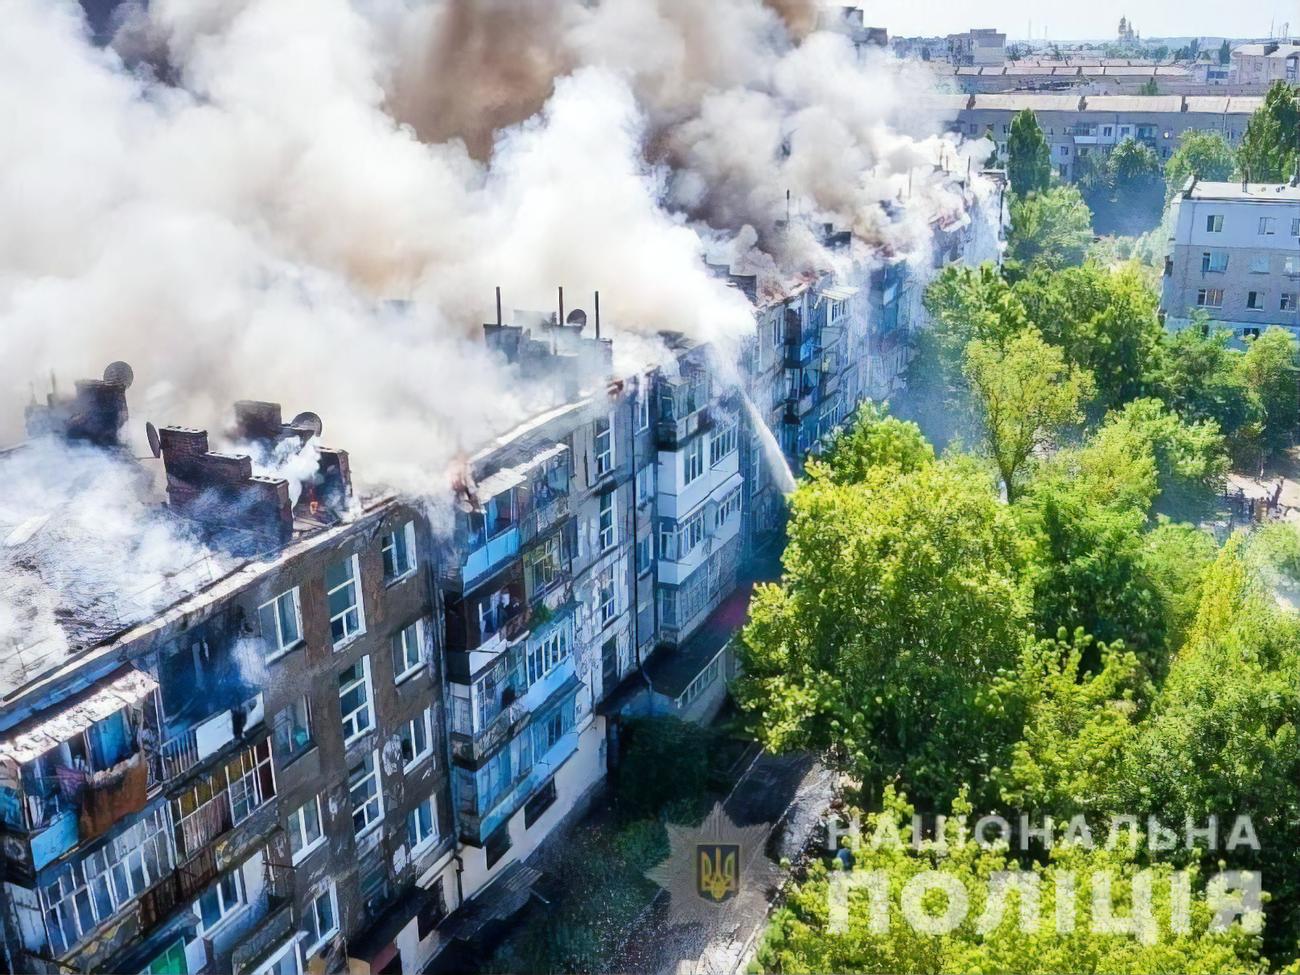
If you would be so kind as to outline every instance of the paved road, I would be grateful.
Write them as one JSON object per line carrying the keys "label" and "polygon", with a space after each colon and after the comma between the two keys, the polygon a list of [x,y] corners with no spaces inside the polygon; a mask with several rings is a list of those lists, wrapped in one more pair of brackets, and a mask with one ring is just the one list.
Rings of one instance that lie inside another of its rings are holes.
{"label": "paved road", "polygon": [[[671,975],[685,973],[723,975],[744,970],[768,916],[769,904],[761,898],[742,900],[724,923],[673,924],[669,920],[670,895],[661,895],[634,928],[609,970],[644,975]],[[832,797],[833,776],[811,755],[778,756],[760,755],[743,775],[724,804],[724,810],[737,827],[766,825],[766,854],[774,861],[796,857],[805,847]]]}

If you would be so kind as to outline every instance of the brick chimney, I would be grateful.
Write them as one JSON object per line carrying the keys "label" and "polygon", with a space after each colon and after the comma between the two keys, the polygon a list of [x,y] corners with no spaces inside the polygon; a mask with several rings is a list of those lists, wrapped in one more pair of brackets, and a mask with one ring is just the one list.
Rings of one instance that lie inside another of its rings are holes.
{"label": "brick chimney", "polygon": [[103,447],[119,446],[119,432],[128,419],[126,391],[130,384],[130,377],[117,376],[113,378],[76,380],[74,396],[61,398],[56,392],[49,393],[44,404],[33,403],[25,410],[25,427],[29,436],[56,435],[71,441],[80,441]]}
{"label": "brick chimney", "polygon": [[292,538],[293,516],[289,502],[288,480],[253,476],[251,458],[244,454],[209,451],[207,430],[168,425],[159,430],[159,440],[166,478],[169,504],[177,513],[215,528],[233,528],[256,533],[277,544],[286,544]]}

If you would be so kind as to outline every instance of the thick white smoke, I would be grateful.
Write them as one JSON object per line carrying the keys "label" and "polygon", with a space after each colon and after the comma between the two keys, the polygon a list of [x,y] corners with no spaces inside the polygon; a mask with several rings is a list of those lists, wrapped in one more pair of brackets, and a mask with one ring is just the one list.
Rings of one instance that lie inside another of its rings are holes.
{"label": "thick white smoke", "polygon": [[[659,330],[679,331],[732,348],[754,327],[748,302],[705,268],[703,254],[723,250],[776,278],[831,266],[809,225],[826,221],[856,231],[870,248],[903,254],[926,241],[930,221],[962,206],[938,159],[964,177],[966,162],[906,93],[919,83],[881,53],[859,58],[846,37],[821,31],[793,40],[813,22],[806,2],[745,0],[162,0],[122,8],[114,47],[96,48],[72,0],[3,0],[0,40],[0,292],[0,443],[20,438],[21,403],[55,370],[64,387],[120,358],[136,367],[129,438],[141,454],[143,419],[220,429],[234,399],[273,399],[324,418],[322,443],[350,450],[357,481],[440,497],[456,461],[528,414],[534,396],[483,348],[480,329],[500,284],[508,307],[553,308],[555,286],[564,285],[572,308],[600,289],[604,323],[627,370],[653,353]],[[3,458],[5,491],[25,502],[0,508],[0,535],[62,511],[87,484],[80,462],[57,463],[46,443],[34,463]],[[138,512],[134,532],[152,532],[154,516],[124,498],[119,510]],[[96,572],[105,592],[132,590],[138,580]],[[53,573],[71,579],[79,560],[71,548]],[[31,606],[57,607],[58,595],[28,593]],[[165,577],[170,567],[137,558],[137,566]],[[113,545],[131,532],[113,530],[101,542],[106,553]],[[783,230],[788,192],[795,223]]]}

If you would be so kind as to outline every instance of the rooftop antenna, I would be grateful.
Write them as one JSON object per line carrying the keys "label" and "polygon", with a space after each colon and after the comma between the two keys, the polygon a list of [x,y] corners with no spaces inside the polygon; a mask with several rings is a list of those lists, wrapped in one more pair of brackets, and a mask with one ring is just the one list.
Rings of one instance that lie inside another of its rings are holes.
{"label": "rooftop antenna", "polygon": [[559,316],[557,320],[558,324],[564,324],[565,320],[563,286],[558,286],[558,314]]}
{"label": "rooftop antenna", "polygon": [[57,397],[57,386],[55,372],[51,367],[50,374],[50,395],[52,401]]}
{"label": "rooftop antenna", "polygon": [[499,328],[503,323],[502,310],[502,304],[501,287],[497,285],[495,289],[496,303],[496,323]]}
{"label": "rooftop antenna", "polygon": [[790,225],[791,215],[791,191],[787,188],[785,195],[786,197],[786,224],[788,229]]}
{"label": "rooftop antenna", "polygon": [[596,339],[600,339],[601,334],[600,321],[600,300],[598,289],[594,294],[595,334]]}

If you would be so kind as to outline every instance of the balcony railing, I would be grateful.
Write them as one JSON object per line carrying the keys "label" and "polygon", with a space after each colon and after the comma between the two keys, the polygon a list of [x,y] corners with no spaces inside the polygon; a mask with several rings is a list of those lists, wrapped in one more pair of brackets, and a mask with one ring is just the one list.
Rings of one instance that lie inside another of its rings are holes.
{"label": "balcony railing", "polygon": [[521,544],[525,544],[545,532],[568,515],[571,509],[568,494],[557,494],[545,502],[538,504],[535,499],[536,506],[522,518],[520,526]]}
{"label": "balcony railing", "polygon": [[171,916],[176,910],[191,903],[218,875],[214,852],[210,847],[199,851],[198,855],[180,866],[143,893],[139,901],[139,922],[141,939]]}

